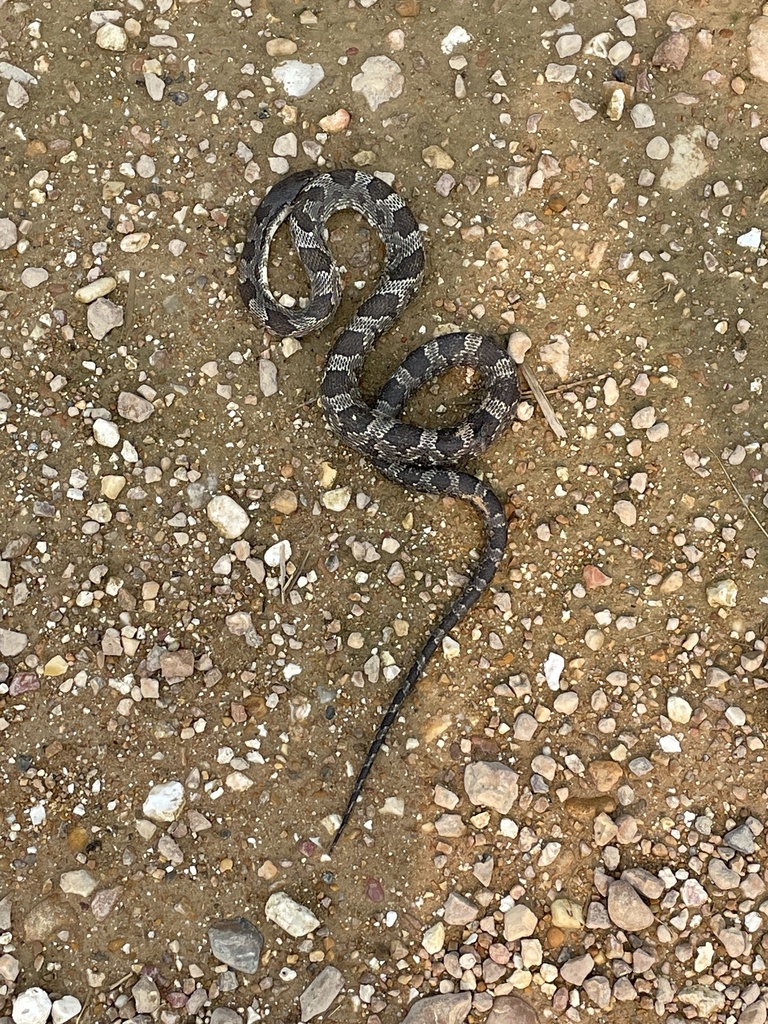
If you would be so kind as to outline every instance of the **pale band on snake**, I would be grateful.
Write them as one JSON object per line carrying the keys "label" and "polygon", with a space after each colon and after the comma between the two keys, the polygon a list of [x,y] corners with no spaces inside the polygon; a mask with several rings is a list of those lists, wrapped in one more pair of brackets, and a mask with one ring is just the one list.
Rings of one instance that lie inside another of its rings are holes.
{"label": "pale band on snake", "polygon": [[[507,522],[503,507],[493,491],[479,479],[458,468],[465,460],[483,453],[511,423],[520,397],[515,362],[492,339],[469,331],[444,334],[422,344],[406,357],[371,404],[362,395],[360,381],[367,355],[380,337],[395,323],[418,290],[424,274],[425,256],[419,225],[402,197],[381,178],[356,170],[337,170],[321,173],[311,170],[294,173],[275,184],[257,208],[249,226],[240,263],[240,295],[257,322],[278,336],[300,337],[319,330],[331,321],[342,299],[342,271],[327,246],[326,222],[335,212],[350,208],[363,216],[379,234],[385,246],[385,266],[374,288],[339,333],[327,359],[319,394],[328,424],[343,442],[361,453],[386,477],[413,490],[461,499],[472,503],[485,523],[485,544],[466,584],[430,632],[380,722],[358,775],[329,850],[334,848],[348,822],[376,758],[397,715],[444,638],[461,621],[493,580],[507,545]],[[460,425],[436,429],[416,426],[399,419],[412,393],[457,365],[475,369],[480,377],[481,400]],[[270,243],[285,220],[309,282],[309,299],[304,305],[287,306],[276,300],[268,281]]]}

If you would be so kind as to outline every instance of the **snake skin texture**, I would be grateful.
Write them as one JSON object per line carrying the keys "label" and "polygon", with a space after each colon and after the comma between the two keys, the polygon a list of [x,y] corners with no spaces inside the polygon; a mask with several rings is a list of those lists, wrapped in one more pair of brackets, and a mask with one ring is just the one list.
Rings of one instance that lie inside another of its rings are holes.
{"label": "snake skin texture", "polygon": [[[507,546],[507,521],[498,497],[481,480],[458,468],[464,460],[482,453],[510,424],[520,397],[514,361],[489,338],[469,332],[446,334],[420,345],[406,357],[371,404],[361,395],[360,380],[366,358],[377,340],[393,325],[420,287],[426,260],[418,224],[401,196],[381,179],[357,170],[338,170],[319,174],[314,171],[297,172],[279,181],[260,203],[249,226],[240,263],[240,294],[256,320],[275,335],[299,337],[323,328],[333,318],[342,297],[342,273],[327,246],[326,221],[338,210],[351,209],[361,214],[379,234],[385,246],[385,268],[372,291],[338,335],[327,360],[321,386],[321,402],[328,423],[341,440],[368,458],[382,475],[415,491],[451,496],[472,503],[485,524],[485,545],[466,585],[428,635],[378,727],[356,780],[330,849],[335,847],[351,815],[375,760],[398,713],[445,637],[464,617],[492,581]],[[473,367],[480,375],[482,399],[459,426],[431,430],[403,422],[400,417],[411,394],[430,381],[455,366]],[[277,301],[268,284],[269,246],[279,227],[286,220],[309,282],[309,299],[304,305],[286,306]]]}

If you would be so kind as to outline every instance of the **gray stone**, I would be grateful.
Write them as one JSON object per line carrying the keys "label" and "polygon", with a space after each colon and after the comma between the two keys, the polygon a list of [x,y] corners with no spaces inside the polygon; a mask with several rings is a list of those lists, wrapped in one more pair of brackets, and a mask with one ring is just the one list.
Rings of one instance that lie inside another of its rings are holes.
{"label": "gray stone", "polygon": [[707,871],[709,877],[716,886],[722,891],[726,891],[737,888],[741,880],[740,875],[718,859],[711,859],[708,864]]}
{"label": "gray stone", "polygon": [[768,16],[763,15],[751,23],[749,31],[747,53],[750,71],[753,76],[763,82],[768,83]]}
{"label": "gray stone", "polygon": [[16,225],[10,218],[0,218],[0,250],[5,250],[16,244],[18,236]]}
{"label": "gray stone", "polygon": [[656,900],[660,899],[665,890],[665,886],[659,877],[640,867],[632,867],[622,872],[621,877],[623,880],[628,882],[644,896],[649,899]]}
{"label": "gray stone", "polygon": [[159,1010],[161,1000],[160,993],[156,984],[152,978],[147,975],[142,975],[139,979],[133,986],[131,990],[135,1002],[137,1014],[152,1014]]}
{"label": "gray stone", "polygon": [[445,900],[444,909],[444,920],[447,925],[465,925],[476,919],[479,913],[478,907],[470,900],[455,892],[451,892]]}
{"label": "gray stone", "polygon": [[539,1018],[533,1007],[525,1000],[517,996],[503,996],[495,999],[493,1006],[484,1024],[539,1024]]}
{"label": "gray stone", "polygon": [[466,1020],[472,1005],[472,996],[469,991],[457,994],[438,995],[420,999],[412,1005],[402,1024],[461,1024]]}
{"label": "gray stone", "polygon": [[245,917],[236,917],[216,923],[209,928],[208,935],[212,953],[221,962],[246,974],[253,974],[258,970],[263,941],[262,933]]}
{"label": "gray stone", "polygon": [[342,990],[344,983],[343,975],[335,966],[326,966],[304,991],[300,997],[301,1017],[302,1021],[309,1021],[314,1017],[325,1012],[331,1005]]}
{"label": "gray stone", "polygon": [[755,852],[755,837],[751,830],[747,824],[743,824],[736,827],[725,834],[723,838],[723,842],[732,849],[747,856]]}
{"label": "gray stone", "polygon": [[11,931],[11,918],[12,902],[10,897],[6,895],[0,902],[0,932]]}
{"label": "gray stone", "polygon": [[630,932],[638,932],[650,927],[654,921],[654,916],[651,910],[643,901],[635,889],[627,881],[619,880],[611,883],[608,892],[608,912],[612,921],[617,927]]}
{"label": "gray stone", "polygon": [[89,331],[96,340],[101,340],[113,329],[122,325],[124,321],[123,309],[106,297],[100,297],[88,306],[87,315],[87,322]]}
{"label": "gray stone", "polygon": [[152,404],[142,396],[134,393],[124,391],[119,394],[117,402],[117,410],[119,415],[125,419],[133,422],[140,423],[148,419],[154,413],[154,408]]}
{"label": "gray stone", "polygon": [[210,1024],[243,1024],[243,1019],[241,1014],[231,1008],[225,1007],[218,1007],[212,1011],[210,1019]]}
{"label": "gray stone", "polygon": [[566,983],[576,986],[581,986],[592,970],[594,966],[594,960],[590,954],[586,953],[584,955],[572,958],[564,963],[560,969],[560,975]]}
{"label": "gray stone", "polygon": [[8,657],[13,657],[21,653],[26,647],[28,640],[27,634],[17,631],[0,628],[0,655]]}

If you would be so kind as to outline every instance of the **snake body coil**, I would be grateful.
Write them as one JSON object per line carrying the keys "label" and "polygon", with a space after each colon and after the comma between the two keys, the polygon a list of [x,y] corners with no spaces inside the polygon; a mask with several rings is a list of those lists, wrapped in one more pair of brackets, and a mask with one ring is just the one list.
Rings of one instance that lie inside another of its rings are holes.
{"label": "snake body coil", "polygon": [[[338,210],[350,208],[362,214],[377,231],[385,244],[385,267],[372,292],[340,332],[326,362],[321,388],[322,406],[331,428],[345,443],[364,455],[388,478],[414,490],[459,498],[471,503],[483,517],[486,530],[485,547],[465,587],[431,631],[377,729],[331,845],[331,851],[344,830],[374,762],[399,711],[443,639],[461,621],[493,579],[506,547],[507,525],[502,506],[493,491],[475,477],[455,468],[465,459],[482,453],[512,421],[519,396],[515,363],[491,339],[470,332],[442,335],[419,346],[405,358],[371,405],[361,394],[360,380],[365,360],[376,341],[392,326],[419,289],[426,260],[418,225],[403,199],[383,180],[357,170],[338,170],[320,174],[306,170],[280,180],[260,203],[249,226],[240,264],[240,292],[245,305],[260,323],[279,336],[302,336],[320,329],[332,319],[341,300],[341,272],[326,244],[325,221]],[[475,368],[482,379],[482,399],[466,420],[456,427],[430,429],[407,424],[399,418],[409,397],[423,385],[455,365]],[[286,219],[310,285],[307,305],[289,308],[276,301],[268,282],[269,246],[276,232]]]}

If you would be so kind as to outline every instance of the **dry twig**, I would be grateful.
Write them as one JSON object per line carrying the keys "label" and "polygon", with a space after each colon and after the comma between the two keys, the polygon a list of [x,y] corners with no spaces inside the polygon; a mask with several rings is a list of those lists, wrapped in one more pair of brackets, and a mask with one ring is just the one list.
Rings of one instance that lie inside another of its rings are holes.
{"label": "dry twig", "polygon": [[552,406],[532,370],[524,364],[520,364],[519,369],[537,402],[548,425],[558,439],[565,439],[567,435]]}

